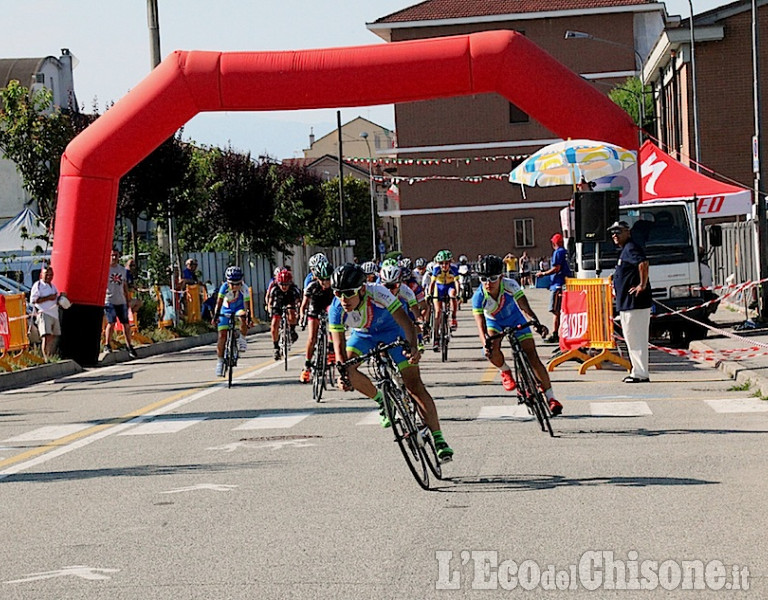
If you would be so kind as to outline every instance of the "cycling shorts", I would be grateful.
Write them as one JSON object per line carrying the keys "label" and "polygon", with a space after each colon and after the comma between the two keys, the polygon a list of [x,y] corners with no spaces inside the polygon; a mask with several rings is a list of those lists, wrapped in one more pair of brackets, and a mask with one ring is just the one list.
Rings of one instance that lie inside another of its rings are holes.
{"label": "cycling shorts", "polygon": [[446,300],[450,295],[451,290],[455,291],[455,284],[441,284],[437,283],[434,290],[435,293],[433,297],[440,301]]}
{"label": "cycling shorts", "polygon": [[[528,321],[519,309],[509,317],[498,320],[490,318],[485,314],[487,329],[491,335],[501,333],[506,327],[516,327]],[[529,326],[526,326],[515,332],[515,337],[520,341],[528,339],[533,339],[533,335]]]}
{"label": "cycling shorts", "polygon": [[[356,331],[353,330],[346,343],[346,352],[349,357],[365,354],[370,351],[380,342],[386,344],[393,342],[401,335],[402,330],[397,329],[373,334]],[[400,347],[395,347],[388,351],[390,356],[397,366],[400,371],[412,365],[408,361]]]}

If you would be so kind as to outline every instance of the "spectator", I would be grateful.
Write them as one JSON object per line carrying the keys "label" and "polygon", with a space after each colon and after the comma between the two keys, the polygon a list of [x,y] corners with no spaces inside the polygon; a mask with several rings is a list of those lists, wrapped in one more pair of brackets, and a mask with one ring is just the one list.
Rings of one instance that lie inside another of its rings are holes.
{"label": "spectator", "polygon": [[48,266],[40,272],[40,278],[32,286],[30,294],[30,301],[34,306],[38,329],[42,339],[41,349],[44,359],[49,360],[55,354],[58,340],[61,332],[58,301],[59,293],[52,281],[54,273],[52,266]]}
{"label": "spectator", "polygon": [[520,278],[520,283],[523,288],[527,285],[532,288],[531,274],[532,266],[531,260],[526,251],[524,251],[520,257],[518,262]]}
{"label": "spectator", "polygon": [[198,265],[197,261],[193,258],[188,258],[185,263],[185,267],[182,271],[181,278],[182,283],[183,281],[183,287],[186,287],[186,285],[193,285],[199,283],[199,279],[197,273],[197,269]]}
{"label": "spectator", "polygon": [[570,266],[567,259],[567,253],[564,247],[564,241],[563,236],[559,233],[552,235],[551,242],[554,249],[550,268],[543,258],[540,262],[541,265],[545,266],[545,270],[540,270],[536,275],[537,277],[551,276],[551,279],[549,288],[550,292],[549,311],[553,314],[553,329],[551,335],[543,341],[550,343],[555,343],[559,341],[559,329],[563,287],[567,277],[572,277]]}
{"label": "spectator", "polygon": [[644,383],[650,381],[649,376],[648,346],[649,342],[650,309],[652,304],[651,289],[649,283],[649,262],[645,254],[643,243],[647,236],[647,231],[638,224],[649,224],[640,220],[630,233],[629,225],[624,221],[617,221],[609,227],[614,243],[622,249],[613,277],[616,302],[623,334],[632,366],[631,374],[622,380],[626,383]]}
{"label": "spectator", "polygon": [[506,278],[516,278],[517,268],[518,264],[518,260],[515,256],[510,253],[508,253],[503,260],[506,272]]}
{"label": "spectator", "polygon": [[138,296],[138,292],[148,290],[142,290],[138,288],[138,270],[135,259],[131,257],[126,263],[126,281],[128,292],[128,304],[131,311],[135,316],[136,314],[143,304],[143,300]]}
{"label": "spectator", "polygon": [[111,252],[111,260],[108,275],[108,280],[105,299],[105,313],[107,320],[105,331],[105,341],[104,352],[111,352],[110,342],[115,323],[118,318],[122,326],[129,355],[133,358],[138,357],[131,341],[131,327],[128,316],[127,301],[129,294],[126,278],[126,268],[119,264],[120,252],[114,248]]}

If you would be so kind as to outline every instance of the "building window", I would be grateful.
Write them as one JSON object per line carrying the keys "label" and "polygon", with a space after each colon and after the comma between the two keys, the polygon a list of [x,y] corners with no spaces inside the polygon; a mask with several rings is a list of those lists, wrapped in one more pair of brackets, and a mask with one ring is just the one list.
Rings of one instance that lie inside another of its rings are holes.
{"label": "building window", "polygon": [[523,219],[515,219],[514,222],[515,247],[520,248],[534,247],[534,235],[533,218],[525,218]]}
{"label": "building window", "polygon": [[42,84],[46,83],[45,82],[45,77],[44,73],[40,72],[39,72],[35,74],[35,83]]}
{"label": "building window", "polygon": [[529,115],[512,103],[510,101],[509,106],[509,123],[528,123],[530,119]]}

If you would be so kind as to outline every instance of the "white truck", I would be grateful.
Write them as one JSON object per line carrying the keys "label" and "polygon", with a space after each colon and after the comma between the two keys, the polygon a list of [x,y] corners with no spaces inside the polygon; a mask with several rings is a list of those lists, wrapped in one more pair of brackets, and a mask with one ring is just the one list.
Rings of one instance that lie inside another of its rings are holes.
{"label": "white truck", "polygon": [[[667,337],[672,342],[678,344],[706,337],[707,328],[689,320],[706,321],[708,316],[716,311],[717,303],[693,310],[715,295],[701,290],[699,225],[695,202],[677,201],[661,201],[619,206],[619,219],[627,222],[631,227],[638,219],[653,222],[645,248],[650,265],[649,276],[654,304],[652,308],[651,338]],[[612,274],[619,256],[619,248],[614,245],[609,236],[599,247],[599,265],[596,265],[595,242],[576,242],[574,237],[573,208],[564,208],[561,216],[563,228],[566,233],[568,251],[575,277],[580,278],[606,277]],[[711,226],[709,245],[718,247],[721,243],[718,226]],[[657,315],[684,310],[688,320],[679,314],[661,318]]]}

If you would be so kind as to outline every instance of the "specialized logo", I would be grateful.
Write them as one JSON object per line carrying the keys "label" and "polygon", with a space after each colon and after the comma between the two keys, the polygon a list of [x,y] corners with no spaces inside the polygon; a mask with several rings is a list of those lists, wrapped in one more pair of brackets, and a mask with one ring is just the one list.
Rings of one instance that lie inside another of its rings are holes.
{"label": "specialized logo", "polygon": [[667,163],[657,157],[656,153],[654,151],[641,165],[641,179],[649,178],[645,185],[645,191],[653,195],[658,195],[655,189],[656,182],[660,176],[667,167]]}

